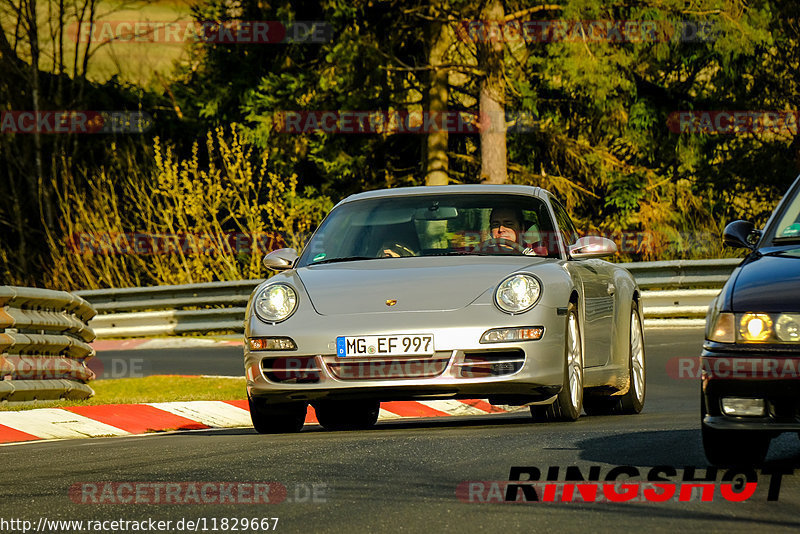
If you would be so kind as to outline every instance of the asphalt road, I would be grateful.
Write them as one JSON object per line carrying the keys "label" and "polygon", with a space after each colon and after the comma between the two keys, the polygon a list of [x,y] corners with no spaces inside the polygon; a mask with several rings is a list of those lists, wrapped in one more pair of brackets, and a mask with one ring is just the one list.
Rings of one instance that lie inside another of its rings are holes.
{"label": "asphalt road", "polygon": [[197,375],[243,376],[243,348],[235,346],[222,346],[213,348],[202,347],[196,348],[146,349],[137,350],[101,351],[89,362],[89,366],[95,373],[98,379],[123,378],[139,378],[144,376],[170,374]]}
{"label": "asphalt road", "polygon": [[[655,466],[672,466],[685,475],[687,467],[706,468],[698,428],[698,381],[671,378],[665,370],[670,358],[697,355],[703,334],[698,330],[652,330],[647,332],[648,388],[645,410],[638,416],[581,417],[576,423],[533,424],[524,413],[476,418],[451,418],[379,423],[373,430],[358,432],[331,432],[308,428],[295,435],[262,436],[249,429],[186,432],[148,436],[37,443],[0,447],[2,482],[0,489],[0,531],[15,532],[1,520],[24,519],[37,523],[40,518],[68,520],[169,520],[174,533],[176,521],[205,519],[197,531],[234,531],[231,520],[223,530],[222,518],[279,518],[277,532],[623,532],[627,531],[790,532],[800,527],[800,442],[793,433],[773,441],[765,468],[798,469],[798,474],[784,476],[778,501],[767,501],[768,475],[759,469],[757,492],[747,502],[729,502],[715,489],[713,502],[478,503],[459,500],[455,490],[466,481],[507,481],[512,466],[536,467],[544,473],[551,467],[577,466],[587,475],[591,466],[599,466],[602,478],[615,466],[634,466],[644,475]],[[83,504],[79,492],[72,501],[68,492],[73,484],[110,482],[167,483],[191,481],[214,482],[276,482],[286,489],[286,500],[276,504]]]}

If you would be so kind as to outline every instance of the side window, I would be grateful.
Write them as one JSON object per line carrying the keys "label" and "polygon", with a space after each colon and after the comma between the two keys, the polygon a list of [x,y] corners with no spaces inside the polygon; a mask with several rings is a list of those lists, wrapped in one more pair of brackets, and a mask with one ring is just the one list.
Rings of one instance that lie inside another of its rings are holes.
{"label": "side window", "polygon": [[569,245],[574,244],[580,236],[575,226],[566,211],[560,203],[551,197],[551,202],[553,207],[558,228],[566,244]]}

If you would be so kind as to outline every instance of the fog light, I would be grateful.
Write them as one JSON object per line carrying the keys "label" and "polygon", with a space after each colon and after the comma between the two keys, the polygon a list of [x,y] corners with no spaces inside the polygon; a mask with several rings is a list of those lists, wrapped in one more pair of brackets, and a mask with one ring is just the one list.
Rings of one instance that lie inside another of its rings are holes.
{"label": "fog light", "polygon": [[285,337],[266,337],[262,338],[249,338],[248,341],[251,350],[271,350],[275,351],[286,350],[296,350],[297,348],[295,343],[291,338]]}
{"label": "fog light", "polygon": [[504,362],[502,363],[493,364],[491,370],[492,370],[492,374],[497,376],[500,375],[510,374],[516,371],[516,366],[514,362]]}
{"label": "fog light", "polygon": [[758,398],[748,398],[726,397],[722,399],[722,410],[725,415],[738,416],[763,416],[765,413],[765,406],[764,399]]}
{"label": "fog light", "polygon": [[544,327],[540,326],[534,327],[526,327],[504,328],[493,329],[487,331],[481,336],[480,343],[494,343],[520,341],[537,340],[543,336],[544,331]]}

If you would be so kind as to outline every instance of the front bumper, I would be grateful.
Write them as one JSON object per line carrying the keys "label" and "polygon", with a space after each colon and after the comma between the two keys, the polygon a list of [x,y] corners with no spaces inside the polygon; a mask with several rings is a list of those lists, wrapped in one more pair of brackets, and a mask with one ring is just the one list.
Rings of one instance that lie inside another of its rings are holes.
{"label": "front bumper", "polygon": [[[701,355],[701,376],[703,401],[705,408],[702,418],[703,424],[709,427],[723,430],[800,431],[800,354],[793,352],[761,351],[756,348],[749,351],[725,351],[706,348]],[[765,400],[765,412],[763,416],[734,416],[723,413],[721,402],[724,397],[760,398]]]}
{"label": "front bumper", "polygon": [[[264,398],[267,402],[310,401],[327,398],[344,399],[373,399],[383,401],[435,398],[490,398],[509,404],[550,401],[561,390],[564,370],[564,338],[565,318],[556,308],[542,307],[518,316],[502,315],[492,306],[473,305],[461,311],[398,313],[306,317],[303,321],[290,321],[268,326],[251,316],[246,325],[246,336],[284,336],[292,338],[297,345],[297,351],[253,351],[246,343],[244,359],[249,395]],[[336,356],[336,337],[341,336],[387,335],[397,333],[434,334],[435,355],[431,357],[384,357],[340,358]],[[483,333],[490,329],[514,326],[544,326],[544,334],[540,340],[485,344],[479,342]]]}

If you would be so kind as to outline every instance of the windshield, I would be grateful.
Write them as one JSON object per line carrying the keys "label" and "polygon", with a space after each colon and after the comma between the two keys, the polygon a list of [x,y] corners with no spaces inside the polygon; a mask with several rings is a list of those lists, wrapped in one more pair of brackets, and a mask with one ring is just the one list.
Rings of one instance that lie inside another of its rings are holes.
{"label": "windshield", "polygon": [[800,242],[800,194],[797,193],[800,189],[794,188],[794,197],[789,201],[779,219],[774,226],[775,232],[772,238],[772,244],[778,245],[791,242]]}
{"label": "windshield", "polygon": [[532,255],[558,257],[558,248],[551,219],[544,201],[539,198],[519,195],[457,194],[443,195],[439,194],[367,199],[343,204],[334,210],[311,239],[300,258],[297,267],[342,261],[352,261],[382,258],[417,257],[465,254],[495,254]]}

